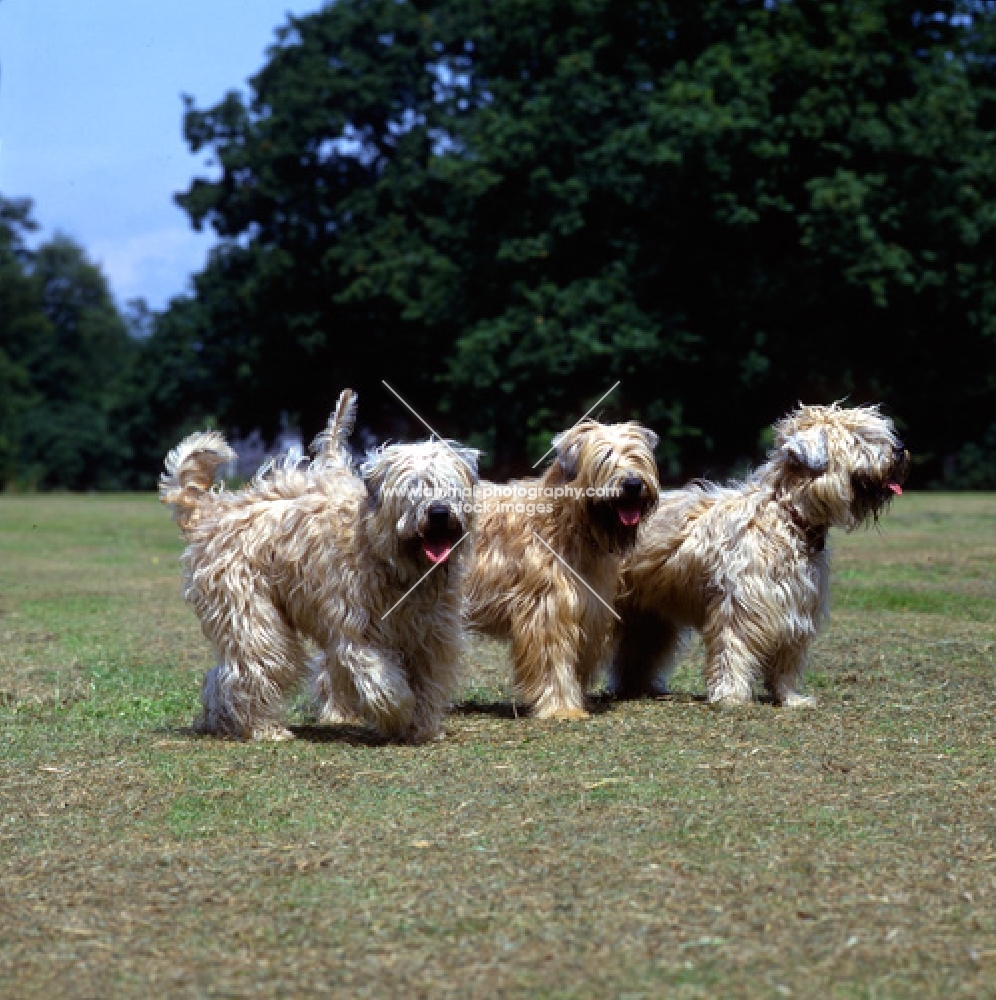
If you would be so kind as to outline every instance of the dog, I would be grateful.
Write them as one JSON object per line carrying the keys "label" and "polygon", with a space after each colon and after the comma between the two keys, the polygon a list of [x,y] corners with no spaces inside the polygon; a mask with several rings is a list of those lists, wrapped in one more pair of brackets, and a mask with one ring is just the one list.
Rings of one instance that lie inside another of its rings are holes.
{"label": "dog", "polygon": [[653,452],[658,436],[634,422],[606,425],[587,419],[554,439],[555,459],[541,478],[514,482],[503,488],[482,482],[479,526],[466,583],[468,621],[473,628],[498,638],[510,638],[515,695],[537,718],[586,718],[584,695],[605,658],[622,555],[634,544],[641,521],[658,500],[658,474]]}
{"label": "dog", "polygon": [[[465,561],[462,542],[473,529],[473,506],[462,501],[477,481],[477,452],[440,441],[383,447],[356,469],[345,444],[355,421],[356,395],[346,389],[326,429],[315,441],[312,461],[271,463],[245,488],[235,492],[212,488],[217,470],[236,457],[220,433],[208,431],[191,435],[168,455],[160,485],[161,499],[170,506],[185,538],[185,594],[217,652],[218,663],[205,677],[201,697],[203,710],[194,727],[202,732],[244,739],[286,739],[293,736],[281,722],[287,696],[309,673],[320,722],[364,718],[388,738],[420,743],[437,737],[455,681],[462,648],[461,583]],[[307,639],[321,650],[309,663]]]}
{"label": "dog", "polygon": [[755,684],[763,683],[777,704],[789,707],[813,706],[816,700],[800,692],[806,652],[827,614],[830,558],[826,545],[829,528],[854,529],[879,515],[894,497],[901,494],[910,460],[892,422],[874,406],[846,408],[836,405],[801,406],[774,425],[775,444],[766,461],[742,484],[724,487],[700,480],[674,492],[665,492],[624,565],[617,610],[620,617],[609,686],[622,698],[665,693],[680,648],[692,629],[702,633],[706,655],[705,682],[710,703],[750,703]]}

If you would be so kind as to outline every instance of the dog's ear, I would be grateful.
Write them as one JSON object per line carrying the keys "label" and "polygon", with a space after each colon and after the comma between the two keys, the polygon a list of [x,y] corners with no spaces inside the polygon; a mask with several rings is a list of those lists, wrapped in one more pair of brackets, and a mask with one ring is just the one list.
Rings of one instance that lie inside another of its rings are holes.
{"label": "dog's ear", "polygon": [[786,437],[782,445],[785,452],[793,463],[817,475],[826,471],[829,463],[827,438],[825,428],[817,426],[793,433]]}
{"label": "dog's ear", "polygon": [[649,428],[639,425],[638,428],[640,433],[645,440],[649,449],[653,452],[656,448],[659,442],[659,436]]}
{"label": "dog's ear", "polygon": [[556,461],[566,481],[570,481],[576,478],[578,470],[577,466],[581,443],[576,432],[576,428],[572,428],[553,438],[552,443],[556,451]]}
{"label": "dog's ear", "polygon": [[368,495],[378,505],[381,500],[381,493],[385,481],[388,464],[385,460],[384,449],[369,452],[365,460],[360,467],[360,475],[366,487]]}
{"label": "dog's ear", "polygon": [[478,465],[481,452],[476,449],[458,446],[453,448],[454,454],[465,464],[471,475],[472,482],[475,484],[479,481],[479,476]]}

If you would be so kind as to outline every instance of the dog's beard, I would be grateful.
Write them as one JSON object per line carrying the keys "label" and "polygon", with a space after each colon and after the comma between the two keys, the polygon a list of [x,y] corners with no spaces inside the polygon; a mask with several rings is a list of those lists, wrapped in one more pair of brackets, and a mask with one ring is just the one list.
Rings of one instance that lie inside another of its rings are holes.
{"label": "dog's beard", "polygon": [[645,512],[646,504],[644,500],[639,499],[621,499],[615,502],[615,512],[621,524],[628,528],[637,528]]}
{"label": "dog's beard", "polygon": [[854,473],[851,477],[852,500],[851,512],[856,522],[860,522],[870,518],[876,520],[892,500],[903,493],[902,484],[906,476],[908,462],[905,458],[881,476],[876,476],[863,473]]}
{"label": "dog's beard", "polygon": [[416,543],[423,556],[433,565],[444,563],[448,560],[455,546],[464,533],[458,528],[434,529],[430,527],[417,536]]}
{"label": "dog's beard", "polygon": [[649,506],[648,498],[615,498],[610,500],[595,500],[589,503],[589,519],[599,535],[603,536],[609,548],[616,550],[629,550],[635,543],[639,526]]}

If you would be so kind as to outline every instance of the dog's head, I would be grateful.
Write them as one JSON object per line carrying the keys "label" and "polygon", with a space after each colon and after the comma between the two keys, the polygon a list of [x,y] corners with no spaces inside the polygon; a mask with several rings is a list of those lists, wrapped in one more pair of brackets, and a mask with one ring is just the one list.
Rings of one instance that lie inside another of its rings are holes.
{"label": "dog's head", "polygon": [[473,489],[478,480],[478,451],[442,441],[428,441],[415,444],[386,446],[370,454],[360,469],[371,503],[370,531],[373,542],[380,552],[392,560],[405,561],[422,571],[449,560],[458,542],[473,529]]}
{"label": "dog's head", "polygon": [[901,494],[909,465],[909,454],[903,445],[891,420],[882,415],[877,406],[845,408],[835,404],[828,406],[802,406],[775,424],[775,445],[767,467],[778,476],[782,488],[791,494],[795,508],[813,526],[854,528],[869,518],[876,518],[893,497]]}
{"label": "dog's head", "polygon": [[638,527],[645,515],[657,504],[659,491],[658,472],[653,452],[658,440],[654,432],[634,422],[605,425],[593,420],[585,420],[554,438],[555,462],[548,476],[551,484],[569,484],[576,493],[564,502],[582,505],[593,526],[612,547],[629,547],[635,540]]}

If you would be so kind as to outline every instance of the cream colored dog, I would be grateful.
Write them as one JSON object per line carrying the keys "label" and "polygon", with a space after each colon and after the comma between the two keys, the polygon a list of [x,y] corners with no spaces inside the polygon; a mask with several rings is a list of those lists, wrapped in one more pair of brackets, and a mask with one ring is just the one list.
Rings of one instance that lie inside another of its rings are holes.
{"label": "cream colored dog", "polygon": [[806,652],[826,612],[829,586],[828,528],[852,529],[875,517],[900,489],[910,460],[891,422],[874,407],[845,408],[834,406],[802,406],[775,425],[775,446],[765,463],[743,485],[723,488],[703,481],[664,495],[626,562],[617,610],[621,616],[612,673],[612,686],[621,697],[664,692],[683,640],[692,628],[702,633],[706,655],[705,678],[709,702],[750,702],[755,684],[762,681],[777,703],[791,707],[815,703],[799,691]]}
{"label": "cream colored dog", "polygon": [[467,583],[467,615],[472,626],[499,638],[511,638],[515,695],[539,718],[585,718],[584,694],[603,661],[613,622],[612,604],[615,599],[621,558],[634,542],[640,521],[657,500],[658,476],[653,454],[657,435],[634,423],[606,425],[588,419],[554,439],[557,458],[541,478],[512,483],[503,488],[482,482],[483,511]]}
{"label": "cream colored dog", "polygon": [[372,454],[357,475],[344,445],[355,419],[355,396],[346,389],[326,432],[316,440],[314,461],[264,469],[248,487],[237,492],[211,489],[216,471],[235,457],[220,433],[191,434],[168,456],[160,490],[185,535],[186,594],[218,654],[218,663],[205,677],[202,693],[203,712],[196,726],[203,732],[253,739],[283,739],[292,736],[281,722],[286,697],[308,674],[307,638],[322,651],[310,669],[320,717],[326,721],[365,716],[386,736],[418,742],[436,737],[455,681],[462,645],[460,582],[464,559],[458,544],[474,525],[462,499],[476,483],[476,452],[437,442],[389,446]]}

